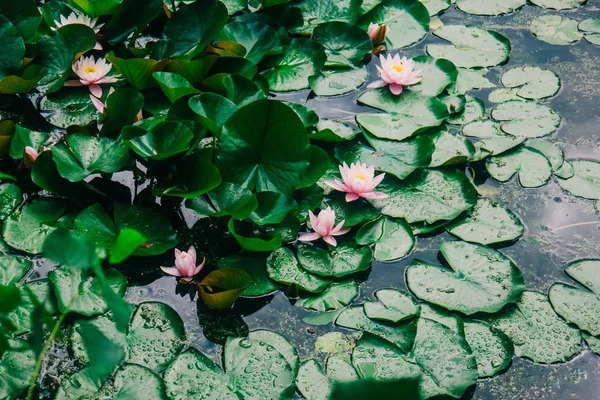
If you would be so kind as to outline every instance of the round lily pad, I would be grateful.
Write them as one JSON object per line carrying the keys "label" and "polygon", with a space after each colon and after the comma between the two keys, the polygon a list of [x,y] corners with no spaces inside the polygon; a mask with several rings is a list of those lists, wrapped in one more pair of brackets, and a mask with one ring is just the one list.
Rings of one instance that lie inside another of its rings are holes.
{"label": "round lily pad", "polygon": [[578,21],[558,15],[545,15],[543,16],[539,16],[533,19],[530,25],[531,32],[540,40],[555,45],[568,45],[577,42],[583,38],[583,34],[578,29]]}
{"label": "round lily pad", "polygon": [[548,296],[554,310],[567,321],[576,325],[582,330],[594,336],[600,336],[600,280],[598,272],[600,269],[600,260],[589,259],[574,262],[570,264],[565,268],[565,272],[572,278],[581,284],[584,288],[575,287],[558,282],[552,285],[549,291]]}
{"label": "round lily pad", "polygon": [[438,58],[444,58],[449,60],[459,67],[471,68],[480,67],[489,67],[498,65],[504,62],[508,59],[511,49],[510,41],[505,37],[496,32],[475,27],[459,25],[446,25],[432,32],[435,35],[452,43],[452,45],[444,44],[428,44],[425,49],[429,55]]}
{"label": "round lily pad", "polygon": [[547,158],[550,163],[552,167],[552,171],[555,172],[559,171],[564,165],[564,153],[562,149],[559,144],[549,139],[531,139],[526,142],[526,147],[535,149],[541,153]]}
{"label": "round lily pad", "polygon": [[560,10],[577,8],[585,2],[585,0],[531,0],[532,3],[540,7],[553,9]]}
{"label": "round lily pad", "polygon": [[270,279],[266,271],[266,257],[260,254],[250,254],[241,255],[234,255],[223,258],[218,261],[218,269],[234,268],[241,269],[250,275],[252,281],[244,290],[241,295],[244,297],[254,297],[267,295],[275,291],[279,288],[278,284]]}
{"label": "round lily pad", "polygon": [[460,125],[464,125],[477,120],[484,118],[485,114],[485,106],[482,100],[478,98],[469,95],[465,95],[465,105],[462,112],[456,116],[452,116],[446,119],[449,124]]}
{"label": "round lily pad", "polygon": [[310,296],[302,294],[299,298],[294,305],[317,311],[321,311],[336,310],[347,306],[352,300],[358,296],[359,290],[357,283],[351,280],[349,281],[332,283],[326,290],[319,294]]}
{"label": "round lily pad", "polygon": [[524,282],[521,273],[513,262],[496,250],[480,245],[457,241],[455,242],[443,242],[440,246],[440,251],[452,269],[435,265],[419,260],[414,260],[406,271],[407,286],[416,297],[434,304],[469,315],[479,312],[494,313],[503,308],[506,304],[516,302],[524,289]]}
{"label": "round lily pad", "polygon": [[392,217],[406,219],[407,223],[424,222],[431,224],[440,220],[452,220],[465,211],[473,207],[476,203],[476,193],[474,187],[464,173],[451,170],[426,170],[422,169],[415,172],[403,181],[388,178],[377,188],[390,196],[379,200],[370,200],[374,206],[381,209],[382,214]]}
{"label": "round lily pad", "polygon": [[557,181],[561,187],[574,195],[590,199],[600,199],[600,164],[594,161],[582,160],[569,161],[573,168],[574,172],[573,176],[567,179],[564,179],[557,176]]}
{"label": "round lily pad", "polygon": [[518,88],[516,95],[525,99],[540,99],[550,97],[556,94],[560,88],[561,84],[559,76],[552,71],[538,67],[525,66],[512,68],[504,72],[501,79],[502,84],[508,88]]}
{"label": "round lily pad", "polygon": [[[115,322],[111,312],[101,315],[87,321],[87,323],[93,326],[114,344],[123,349],[126,349],[126,333],[118,330],[116,328]],[[71,337],[71,348],[76,359],[83,364],[89,364],[89,360],[81,333],[82,320],[77,320],[73,325]]]}
{"label": "round lily pad", "polygon": [[72,125],[78,125],[83,126],[87,125],[98,118],[98,113],[90,98],[90,93],[87,87],[81,88],[66,88],[42,98],[39,106],[41,111],[45,111],[49,114],[47,120],[52,124],[60,128],[67,128]]}
{"label": "round lily pad", "polygon": [[516,305],[511,306],[486,321],[503,332],[512,340],[516,356],[529,358],[535,362],[547,364],[566,361],[579,351],[581,347],[581,336],[578,330],[572,327],[557,315],[544,295],[536,292],[525,291]]}
{"label": "round lily pad", "polygon": [[359,65],[367,54],[370,54],[373,48],[373,44],[369,36],[365,31],[350,23],[338,21],[331,21],[319,25],[313,30],[312,39],[324,46],[327,57],[326,67],[354,67]]}
{"label": "round lily pad", "polygon": [[[360,15],[361,9],[361,1],[351,0],[342,0],[334,2],[315,0],[299,0],[294,3],[295,7],[299,8],[302,13],[304,25],[293,29],[293,33],[311,33],[315,27],[323,23],[331,21],[341,21],[354,24]],[[278,2],[283,3],[283,1]]]}
{"label": "round lily pad", "polygon": [[246,50],[245,58],[257,64],[261,61],[264,56],[274,54],[281,52],[281,44],[279,36],[273,28],[266,24],[258,21],[250,22],[234,21],[225,26],[217,38],[218,41],[226,41],[240,43]]}
{"label": "round lily pad", "polygon": [[373,320],[381,320],[395,323],[407,319],[412,318],[420,313],[420,306],[414,303],[413,299],[408,295],[400,291],[393,289],[380,289],[373,294],[377,301],[366,300],[363,306],[365,314],[369,318]]}
{"label": "round lily pad", "polygon": [[309,85],[316,95],[323,96],[333,96],[345,94],[357,89],[367,81],[368,77],[368,70],[364,67],[351,67],[349,68],[326,68],[321,70],[319,74],[309,77]]}
{"label": "round lily pad", "polygon": [[527,0],[457,0],[456,3],[457,7],[462,11],[470,14],[492,16],[511,13],[515,11],[526,4]]}
{"label": "round lily pad", "polygon": [[256,342],[262,342],[275,348],[286,360],[292,369],[293,376],[297,374],[300,363],[298,353],[293,344],[286,338],[274,332],[266,330],[257,330],[249,333],[248,338]]}
{"label": "round lily pad", "polygon": [[512,360],[514,353],[514,348],[510,339],[501,331],[484,322],[474,320],[464,322],[465,335],[466,339],[476,358],[478,375],[480,378],[491,377],[501,372],[509,366]]}
{"label": "round lily pad", "polygon": [[427,9],[431,17],[436,15],[449,8],[452,4],[452,0],[420,0]]}
{"label": "round lily pad", "polygon": [[373,253],[375,259],[381,261],[389,261],[399,259],[408,255],[414,246],[415,240],[410,227],[404,220],[394,220],[386,218],[381,218],[363,225],[358,231],[356,235],[356,240],[359,245],[367,245],[374,244]]}
{"label": "round lily pad", "polygon": [[16,184],[10,183],[0,184],[0,221],[3,220],[13,212],[13,211],[22,200],[22,193],[20,189]]}
{"label": "round lily pad", "polygon": [[492,202],[487,199],[480,199],[470,213],[454,221],[444,228],[453,235],[465,241],[487,245],[496,243],[511,242],[517,239],[523,235],[525,229],[523,224],[519,218],[510,210]]}
{"label": "round lily pad", "polygon": [[330,398],[332,388],[332,384],[323,371],[322,366],[315,360],[311,359],[303,362],[300,367],[296,381],[296,386],[301,395],[308,400],[326,400]]}
{"label": "round lily pad", "polygon": [[4,351],[0,357],[0,367],[4,371],[0,377],[0,397],[7,399],[18,398],[21,393],[28,387],[33,374],[37,358],[35,352],[25,340],[15,339],[17,340],[9,340],[7,344],[10,347]]}
{"label": "round lily pad", "polygon": [[0,285],[5,286],[10,286],[15,284],[28,272],[32,265],[32,262],[19,256],[5,255],[0,255]]}
{"label": "round lily pad", "polygon": [[296,258],[290,250],[284,247],[281,247],[273,252],[267,259],[267,272],[270,278],[277,282],[288,285],[296,285],[301,289],[313,293],[318,293],[323,291],[332,281],[327,278],[314,275],[301,268]]}
{"label": "round lily pad", "polygon": [[543,186],[549,181],[552,175],[552,166],[547,158],[540,152],[534,149],[525,146],[487,159],[486,166],[487,170],[493,178],[501,182],[505,182],[518,172],[519,176],[519,182],[523,187],[532,188]]}
{"label": "round lily pad", "polygon": [[471,159],[475,152],[475,147],[470,141],[462,136],[452,133],[444,129],[440,129],[440,130],[431,134],[431,136],[434,142],[435,150],[432,155],[432,160],[428,167],[436,167],[450,165],[461,164],[466,162]]}
{"label": "round lily pad", "polygon": [[577,28],[585,33],[584,38],[589,42],[596,45],[600,45],[600,18],[591,18],[583,20],[579,24]]}
{"label": "round lily pad", "polygon": [[497,86],[484,76],[490,71],[485,68],[470,69],[468,68],[458,68],[458,73],[456,83],[449,88],[449,93],[456,95],[465,94],[473,89],[492,88]]}
{"label": "round lily pad", "polygon": [[328,246],[327,250],[312,246],[306,245],[302,245],[298,247],[298,260],[302,268],[310,273],[325,277],[341,277],[361,271],[367,270],[370,266],[373,257],[372,252],[369,247],[357,247],[344,243],[334,247]]}
{"label": "round lily pad", "polygon": [[458,71],[453,63],[445,59],[438,59],[428,56],[420,56],[413,58],[415,64],[414,69],[421,70],[421,74],[424,78],[418,83],[408,87],[409,90],[422,93],[426,95],[435,96],[439,95],[446,87],[456,82]]}
{"label": "round lily pad", "polygon": [[509,101],[498,105],[493,109],[491,114],[494,119],[501,122],[501,127],[502,131],[514,136],[531,138],[545,136],[554,132],[560,126],[561,118],[551,107],[531,101]]}

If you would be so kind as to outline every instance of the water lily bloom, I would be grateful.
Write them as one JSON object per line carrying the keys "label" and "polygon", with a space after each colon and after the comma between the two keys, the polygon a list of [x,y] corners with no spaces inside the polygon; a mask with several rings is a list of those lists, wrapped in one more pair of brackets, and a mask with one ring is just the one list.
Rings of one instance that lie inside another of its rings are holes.
{"label": "water lily bloom", "polygon": [[[98,24],[97,19],[93,19],[89,17],[84,14],[74,11],[67,17],[61,15],[59,21],[54,21],[56,28],[51,28],[54,30],[70,24],[81,24],[90,27],[97,34],[101,28],[105,24]],[[102,50],[102,46],[97,41],[94,50]]]}
{"label": "water lily bloom", "polygon": [[181,281],[189,282],[201,271],[205,264],[205,257],[200,265],[196,266],[196,251],[194,246],[190,246],[187,252],[180,251],[179,249],[175,249],[175,267],[168,268],[161,266],[162,271],[171,276],[181,277]]}
{"label": "water lily bloom", "polygon": [[344,162],[339,168],[343,181],[337,180],[327,180],[324,183],[338,191],[346,192],[346,201],[349,202],[359,199],[361,197],[367,199],[379,199],[388,197],[386,194],[374,191],[375,187],[385,178],[385,172],[375,177],[374,175],[375,171],[374,167],[359,163],[354,163],[349,166]]}
{"label": "water lily bloom", "polygon": [[305,234],[299,237],[298,240],[306,242],[307,241],[313,241],[322,238],[324,241],[332,246],[336,246],[337,242],[334,236],[342,235],[350,231],[350,227],[344,227],[345,220],[342,220],[336,227],[335,222],[335,212],[329,207],[321,211],[317,217],[310,210],[309,213],[310,221],[313,229],[315,232]]}
{"label": "water lily bloom", "polygon": [[78,80],[72,80],[65,82],[65,86],[80,86],[85,85],[89,87],[91,93],[98,98],[102,96],[102,91],[99,85],[106,83],[113,83],[118,80],[114,77],[110,77],[106,76],[113,66],[102,58],[101,58],[96,61],[93,56],[87,57],[84,56],[73,64],[72,68],[75,73],[80,79]]}
{"label": "water lily bloom", "polygon": [[389,85],[390,91],[395,95],[399,95],[402,91],[404,86],[414,85],[422,80],[421,70],[414,70],[414,60],[403,57],[401,60],[398,54],[394,56],[388,55],[386,59],[380,54],[380,62],[381,66],[377,66],[378,71],[381,79],[372,83],[367,86],[369,88],[377,88]]}
{"label": "water lily bloom", "polygon": [[25,166],[27,169],[31,169],[33,164],[38,156],[38,152],[32,147],[28,146],[26,146],[24,150],[23,158],[23,162]]}
{"label": "water lily bloom", "polygon": [[377,46],[383,44],[386,37],[389,31],[389,27],[384,24],[378,25],[380,24],[370,23],[367,32],[372,41],[374,46]]}

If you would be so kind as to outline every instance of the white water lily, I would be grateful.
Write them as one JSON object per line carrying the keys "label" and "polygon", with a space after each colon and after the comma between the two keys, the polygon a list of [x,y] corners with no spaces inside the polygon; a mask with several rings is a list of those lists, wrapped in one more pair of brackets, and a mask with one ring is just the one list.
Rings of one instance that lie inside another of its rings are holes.
{"label": "white water lily", "polygon": [[[93,19],[82,13],[74,11],[67,17],[61,15],[58,21],[54,21],[56,28],[51,29],[55,30],[64,26],[74,24],[81,24],[90,27],[97,34],[104,24],[103,23],[99,24],[97,23],[97,19]],[[102,50],[102,46],[97,41],[94,50]]]}
{"label": "white water lily", "polygon": [[84,85],[89,87],[91,93],[98,98],[102,96],[102,91],[99,85],[107,83],[113,83],[118,80],[114,77],[108,77],[107,75],[113,66],[104,59],[100,58],[96,61],[93,56],[87,57],[83,56],[72,65],[73,72],[81,79],[77,80],[72,80],[65,82],[65,86],[80,86]]}

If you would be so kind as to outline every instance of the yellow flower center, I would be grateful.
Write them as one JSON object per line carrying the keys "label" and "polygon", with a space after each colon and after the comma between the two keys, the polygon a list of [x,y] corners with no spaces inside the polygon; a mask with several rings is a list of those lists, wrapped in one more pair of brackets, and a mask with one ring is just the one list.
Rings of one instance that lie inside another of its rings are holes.
{"label": "yellow flower center", "polygon": [[86,66],[88,67],[84,67],[83,71],[87,74],[96,73],[98,71],[96,67],[92,66]]}
{"label": "yellow flower center", "polygon": [[355,174],[354,177],[363,181],[367,180],[367,177],[361,174]]}
{"label": "yellow flower center", "polygon": [[392,66],[392,69],[396,70],[398,72],[402,72],[404,69],[405,68],[401,65],[400,64]]}

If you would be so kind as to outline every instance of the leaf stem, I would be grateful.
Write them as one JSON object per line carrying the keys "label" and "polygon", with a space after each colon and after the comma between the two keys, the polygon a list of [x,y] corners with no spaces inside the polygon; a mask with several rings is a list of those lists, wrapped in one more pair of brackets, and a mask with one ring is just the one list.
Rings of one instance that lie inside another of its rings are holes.
{"label": "leaf stem", "polygon": [[595,224],[600,225],[600,221],[590,221],[588,222],[583,222],[572,224],[567,225],[551,229],[553,230],[551,231],[556,231],[568,228],[579,226]]}
{"label": "leaf stem", "polygon": [[64,321],[66,319],[67,313],[63,313],[59,318],[53,328],[51,333],[42,350],[38,356],[35,366],[33,374],[30,381],[29,388],[27,393],[26,400],[32,400],[36,383],[40,373],[43,361],[47,352],[57,336]]}

